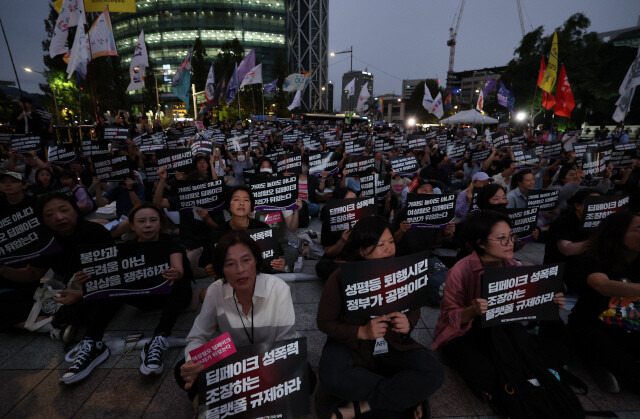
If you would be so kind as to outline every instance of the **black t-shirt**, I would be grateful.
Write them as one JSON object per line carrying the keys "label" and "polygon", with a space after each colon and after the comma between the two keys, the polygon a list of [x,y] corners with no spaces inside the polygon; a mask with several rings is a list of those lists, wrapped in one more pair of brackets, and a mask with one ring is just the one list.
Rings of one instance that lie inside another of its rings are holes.
{"label": "black t-shirt", "polygon": [[566,261],[570,258],[562,254],[558,248],[557,242],[561,240],[565,240],[576,243],[586,240],[589,236],[589,232],[583,229],[581,221],[577,218],[575,214],[571,212],[561,216],[550,224],[548,239],[545,246],[545,252],[544,263],[552,263]]}
{"label": "black t-shirt", "polygon": [[[396,256],[401,256],[415,253],[427,250],[431,251],[433,246],[436,244],[436,235],[439,229],[429,228],[411,228],[404,233],[402,239],[396,245]],[[409,207],[404,207],[395,215],[392,226],[392,232],[394,233],[400,229],[400,223],[408,218],[407,212]]]}
{"label": "black t-shirt", "polygon": [[[193,210],[180,210],[178,197],[169,197],[168,199],[170,206],[169,210],[174,211],[179,211],[180,220],[179,233],[180,242],[188,249],[192,249],[209,245],[209,241],[211,230],[207,223],[203,221],[195,219]],[[222,211],[210,211],[209,214],[213,221],[218,225],[224,222],[224,216]]]}

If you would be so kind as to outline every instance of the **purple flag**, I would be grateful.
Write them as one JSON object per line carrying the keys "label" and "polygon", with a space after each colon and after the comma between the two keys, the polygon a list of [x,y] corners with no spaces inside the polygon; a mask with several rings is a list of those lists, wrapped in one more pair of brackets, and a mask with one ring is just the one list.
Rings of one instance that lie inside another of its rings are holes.
{"label": "purple flag", "polygon": [[237,71],[237,79],[241,82],[248,73],[256,66],[255,61],[255,51],[253,48],[243,59],[238,66]]}
{"label": "purple flag", "polygon": [[499,105],[509,108],[508,102],[509,104],[510,91],[506,88],[502,82],[500,82],[499,88],[497,94],[497,100]]}
{"label": "purple flag", "polygon": [[228,83],[226,93],[226,103],[228,104],[232,102],[236,97],[238,90],[239,83],[238,82],[239,78],[238,77],[238,68],[237,63],[234,69],[234,71]]}
{"label": "purple flag", "polygon": [[489,92],[494,89],[497,83],[495,80],[489,77],[488,76],[486,83],[485,82],[485,87],[483,93],[483,97],[485,98],[487,97]]}
{"label": "purple flag", "polygon": [[272,93],[276,91],[278,79],[275,79],[275,80],[268,84],[264,85],[264,91],[268,93]]}

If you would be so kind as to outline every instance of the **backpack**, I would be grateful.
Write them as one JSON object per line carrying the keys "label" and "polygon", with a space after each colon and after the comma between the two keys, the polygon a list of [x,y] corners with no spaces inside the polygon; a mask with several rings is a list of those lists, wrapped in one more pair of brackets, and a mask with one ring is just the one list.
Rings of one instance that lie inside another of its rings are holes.
{"label": "backpack", "polygon": [[324,254],[324,249],[320,241],[320,235],[312,230],[306,230],[306,231],[299,233],[297,237],[298,239],[298,248],[300,255],[304,257],[304,259],[320,259]]}

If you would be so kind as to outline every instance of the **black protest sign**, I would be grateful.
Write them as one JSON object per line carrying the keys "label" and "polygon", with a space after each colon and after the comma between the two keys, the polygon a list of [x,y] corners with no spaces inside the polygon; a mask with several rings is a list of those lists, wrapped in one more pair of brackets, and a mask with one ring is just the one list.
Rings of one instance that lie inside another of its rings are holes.
{"label": "black protest sign", "polygon": [[301,172],[302,156],[298,154],[285,154],[277,160],[276,166],[276,173],[283,173],[288,172],[291,174],[299,175]]}
{"label": "black protest sign", "polygon": [[528,239],[537,226],[537,219],[539,210],[536,206],[532,208],[522,209],[507,209],[507,214],[511,220],[512,228],[512,234],[517,234],[520,239]]}
{"label": "black protest sign", "polygon": [[303,137],[303,144],[305,149],[312,150],[319,150],[323,147],[322,146],[320,139],[321,138],[316,135],[312,135],[310,136],[308,135]]}
{"label": "black protest sign", "polygon": [[361,154],[365,151],[366,145],[366,139],[361,139],[350,139],[344,141],[344,150],[347,154],[352,155],[356,155]]}
{"label": "black protest sign", "polygon": [[374,152],[386,152],[392,150],[394,147],[394,138],[387,135],[379,135],[374,141]]}
{"label": "black protest sign", "polygon": [[154,294],[168,294],[172,291],[168,280],[164,279],[163,271],[170,268],[170,251],[166,242],[129,242],[110,245],[94,245],[81,247],[79,257],[80,269],[90,275],[90,279],[83,284],[84,299],[88,300],[127,296]]}
{"label": "black protest sign", "polygon": [[627,210],[629,203],[629,196],[590,196],[585,197],[582,224],[583,222],[583,228],[588,229],[597,227],[604,218],[613,213]]}
{"label": "black protest sign", "polygon": [[562,291],[562,284],[563,264],[552,264],[548,265],[534,266],[488,267],[484,271],[481,296],[488,301],[488,310],[481,318],[481,327],[489,327],[512,322],[529,321],[548,321],[559,320],[558,306],[552,301],[555,294]]}
{"label": "black protest sign", "polygon": [[13,136],[9,133],[0,133],[0,146],[10,146],[11,142],[11,136]]}
{"label": "black protest sign", "polygon": [[582,160],[582,169],[585,175],[590,175],[593,177],[602,177],[606,171],[608,162],[611,155],[611,150],[607,151],[588,151],[584,153]]}
{"label": "black protest sign", "polygon": [[133,139],[134,142],[141,152],[146,153],[162,150],[166,147],[167,138],[165,132],[160,132],[156,133],[145,133]]}
{"label": "black protest sign", "polygon": [[613,141],[610,137],[609,139],[607,139],[597,142],[598,147],[604,148],[608,148],[613,146]]}
{"label": "black protest sign", "polygon": [[371,173],[371,174],[360,177],[360,192],[362,197],[369,197],[376,196],[376,183],[377,173]]}
{"label": "black protest sign", "polygon": [[104,156],[109,154],[109,150],[108,146],[104,146],[94,141],[88,140],[86,141],[82,141],[82,156],[87,157],[100,156]]}
{"label": "black protest sign", "polygon": [[159,176],[157,172],[159,170],[159,166],[155,165],[150,165],[145,163],[144,173],[148,182],[155,182],[160,180]]}
{"label": "black protest sign", "polygon": [[513,151],[514,158],[516,165],[516,167],[520,169],[525,168],[532,168],[538,166],[539,162],[539,156],[533,151],[528,150],[526,151],[518,150]]}
{"label": "black protest sign", "polygon": [[284,144],[291,145],[292,145],[296,144],[299,139],[299,134],[295,133],[290,133],[292,134],[286,134],[282,136]]}
{"label": "black protest sign", "polygon": [[494,147],[499,148],[505,147],[509,145],[509,138],[507,134],[503,134],[498,136],[494,139],[492,141]]}
{"label": "black protest sign", "polygon": [[111,143],[114,148],[120,148],[126,145],[126,140],[129,136],[128,129],[123,127],[105,127],[103,137],[104,141]]}
{"label": "black protest sign", "polygon": [[612,166],[617,169],[630,167],[636,154],[636,144],[619,144],[614,146],[611,156],[610,163],[614,165]]}
{"label": "black protest sign", "polygon": [[197,207],[210,211],[223,209],[225,201],[225,195],[223,191],[223,179],[208,181],[180,181],[176,183],[180,210],[196,208]]}
{"label": "black protest sign", "polygon": [[27,136],[13,135],[11,138],[11,148],[13,152],[21,153],[19,152],[37,151],[41,149],[40,141],[40,136]]}
{"label": "black protest sign", "polygon": [[357,176],[361,176],[369,172],[373,168],[374,164],[374,158],[367,156],[349,156],[346,163],[345,167],[348,175]]}
{"label": "black protest sign", "polygon": [[316,152],[310,153],[309,158],[309,173],[313,175],[320,175],[324,172],[328,172],[330,174],[334,174],[338,172],[338,165],[337,156],[335,152],[329,151],[324,152]]}
{"label": "black protest sign", "polygon": [[394,148],[403,147],[406,143],[405,137],[402,135],[396,135],[394,138]]}
{"label": "black protest sign", "polygon": [[433,194],[425,194],[409,193],[407,196],[407,220],[411,225],[412,228],[444,228],[449,223],[453,221],[455,214],[455,206],[456,196],[454,193],[437,195]]}
{"label": "black protest sign", "polygon": [[559,190],[530,190],[527,196],[527,208],[537,208],[541,211],[551,211],[556,207],[559,196]]}
{"label": "black protest sign", "polygon": [[378,200],[382,200],[386,199],[386,195],[391,189],[391,174],[375,174],[375,193],[378,199]]}
{"label": "black protest sign", "polygon": [[584,155],[588,152],[593,151],[597,152],[599,148],[596,143],[591,142],[589,143],[572,143],[573,150],[575,154],[577,163],[582,163]]}
{"label": "black protest sign", "polygon": [[408,136],[407,141],[407,148],[416,150],[417,149],[424,149],[427,144],[427,139],[426,141],[425,135],[413,134],[412,134]]}
{"label": "black protest sign", "polygon": [[549,143],[544,145],[542,153],[543,153],[545,157],[553,158],[557,158],[561,156],[563,143],[556,141],[555,142]]}
{"label": "black protest sign", "polygon": [[323,223],[329,224],[329,229],[332,233],[344,231],[353,227],[359,219],[368,216],[372,216],[377,214],[376,200],[371,196],[366,198],[356,198],[333,200],[328,201],[325,208],[325,216]]}
{"label": "black protest sign", "polygon": [[395,312],[405,313],[425,305],[427,300],[428,265],[428,252],[422,252],[400,257],[345,263],[341,269],[341,286],[345,318],[359,320],[365,320]]}
{"label": "black protest sign", "polygon": [[191,145],[192,156],[195,156],[201,154],[208,156],[212,154],[214,149],[214,143],[208,140],[204,139],[200,139],[194,141]]}
{"label": "black protest sign", "polygon": [[248,135],[238,135],[228,138],[227,139],[227,150],[234,152],[245,151],[249,149],[250,145],[250,141]]}
{"label": "black protest sign", "polygon": [[391,166],[391,171],[400,176],[407,177],[412,177],[416,174],[419,169],[419,164],[417,158],[413,156],[408,157],[400,157],[394,158],[390,160]]}
{"label": "black protest sign", "polygon": [[251,176],[253,176],[257,174],[255,167],[251,167],[249,168],[243,169],[243,177],[244,179],[248,179]]}
{"label": "black protest sign", "polygon": [[23,204],[7,206],[0,209],[0,265],[10,264],[32,259],[58,251],[59,247],[49,230],[43,226],[35,213],[34,207],[23,201]]}
{"label": "black protest sign", "polygon": [[232,416],[239,419],[260,418],[294,418],[303,417],[310,412],[306,337],[284,341],[271,342],[241,347],[237,347],[237,352],[214,364],[198,375],[199,402],[198,415],[199,419],[220,418]]}
{"label": "black protest sign", "polygon": [[62,145],[50,146],[48,149],[47,158],[48,162],[55,164],[66,164],[78,159],[72,144],[64,144]]}
{"label": "black protest sign", "polygon": [[156,153],[158,166],[166,166],[167,172],[172,173],[177,171],[185,173],[193,170],[194,166],[192,157],[192,153],[190,149],[175,149],[171,150],[161,150]]}
{"label": "black protest sign", "polygon": [[466,150],[466,146],[463,144],[453,144],[446,147],[446,154],[449,158],[449,159],[453,161],[457,161],[463,159],[467,151]]}
{"label": "black protest sign", "polygon": [[131,177],[131,172],[127,156],[114,156],[109,155],[105,156],[96,156],[93,158],[93,162],[97,177],[101,180],[110,181],[119,181],[123,180],[127,177]]}
{"label": "black protest sign", "polygon": [[298,197],[298,181],[296,176],[285,176],[281,174],[272,176],[257,175],[250,177],[248,182],[255,200],[255,211],[270,210],[294,210],[298,207],[294,204]]}
{"label": "black protest sign", "polygon": [[247,232],[250,236],[259,246],[262,254],[263,264],[270,266],[271,261],[277,259],[281,256],[280,251],[280,246],[277,238],[274,234],[274,229],[268,228],[264,228],[262,229],[248,229]]}

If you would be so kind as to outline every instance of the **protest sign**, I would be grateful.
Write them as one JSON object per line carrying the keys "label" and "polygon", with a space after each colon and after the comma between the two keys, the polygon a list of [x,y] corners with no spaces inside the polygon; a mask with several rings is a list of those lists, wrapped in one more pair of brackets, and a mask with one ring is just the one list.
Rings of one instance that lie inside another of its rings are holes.
{"label": "protest sign", "polygon": [[108,155],[106,156],[96,156],[93,158],[93,162],[97,177],[101,180],[110,181],[122,181],[127,177],[131,177],[131,172],[127,156],[114,156]]}
{"label": "protest sign", "polygon": [[77,156],[72,144],[64,144],[62,145],[51,146],[48,148],[47,159],[49,163],[56,164],[67,164],[77,159]]}
{"label": "protest sign", "polygon": [[472,162],[482,162],[488,159],[491,154],[492,150],[490,149],[484,149],[480,150],[473,150],[471,153],[471,158]]}
{"label": "protest sign", "polygon": [[456,196],[454,193],[435,195],[437,194],[425,194],[409,193],[407,196],[407,220],[411,225],[412,228],[444,228],[449,223],[453,221],[455,214],[455,206]]}
{"label": "protest sign", "polygon": [[215,210],[222,210],[225,203],[225,194],[223,191],[223,179],[208,181],[180,181],[176,183],[179,203],[181,210],[190,209],[197,207],[210,211]]}
{"label": "protest sign", "polygon": [[307,351],[306,337],[284,341],[269,342],[237,348],[236,353],[223,359],[199,374],[198,379],[199,398],[198,417],[202,419],[224,418],[232,416],[239,419],[260,418],[294,418],[303,417],[308,414],[310,409],[309,402]]}
{"label": "protest sign", "polygon": [[407,177],[412,177],[416,174],[419,169],[419,163],[416,157],[410,156],[412,157],[398,157],[390,159],[391,167],[391,171],[400,176]]}
{"label": "protest sign", "polygon": [[270,228],[265,228],[261,229],[248,229],[247,232],[258,245],[260,247],[264,265],[270,266],[271,261],[278,259],[281,255],[278,239],[274,234],[274,230]]}
{"label": "protest sign", "polygon": [[79,257],[80,269],[90,275],[90,279],[83,284],[84,299],[88,300],[110,298],[124,296],[155,294],[168,294],[172,291],[169,282],[162,276],[165,269],[170,269],[170,258],[169,247],[166,242],[130,242],[114,244],[105,244],[86,246],[81,247]]}
{"label": "protest sign", "polygon": [[541,211],[551,211],[556,207],[559,196],[559,190],[530,190],[527,196],[527,208],[537,208]]}
{"label": "protest sign", "polygon": [[10,264],[32,259],[58,251],[59,247],[49,230],[43,226],[35,213],[34,207],[25,201],[21,204],[17,205],[7,205],[0,208],[0,265]]}
{"label": "protest sign", "polygon": [[128,129],[123,127],[105,127],[104,130],[103,140],[114,144],[117,148],[121,144],[125,142],[129,135]]}
{"label": "protest sign", "polygon": [[166,166],[167,173],[173,173],[177,171],[184,173],[190,172],[194,167],[191,150],[182,148],[184,149],[161,150],[156,153],[158,166]]}
{"label": "protest sign", "polygon": [[529,151],[515,150],[514,151],[512,147],[514,158],[516,165],[516,169],[533,168],[539,165],[539,156],[533,151]]}
{"label": "protest sign", "polygon": [[453,162],[463,159],[466,153],[466,146],[463,144],[451,144],[453,145],[449,145],[446,149],[446,154]]}
{"label": "protest sign", "polygon": [[394,138],[387,135],[379,135],[374,141],[374,152],[386,152],[392,150],[394,147]]}
{"label": "protest sign", "polygon": [[310,153],[309,158],[309,174],[314,175],[320,175],[324,172],[328,172],[330,174],[334,174],[338,172],[338,165],[337,156],[335,152],[329,151],[324,152],[314,152]]}
{"label": "protest sign", "polygon": [[293,175],[299,175],[301,172],[302,156],[298,154],[287,153],[282,155],[277,161],[276,166],[276,173],[283,173],[287,172]]}
{"label": "protest sign", "polygon": [[510,142],[507,134],[502,135],[498,136],[492,140],[493,146],[497,148],[500,148],[508,146]]}
{"label": "protest sign", "polygon": [[313,135],[307,135],[303,137],[303,144],[305,149],[312,150],[312,151],[316,150],[320,150],[322,147],[321,140],[320,142],[320,137],[315,134]]}
{"label": "protest sign", "polygon": [[153,165],[145,164],[144,173],[146,177],[146,181],[149,182],[155,182],[160,180],[159,176],[157,172],[159,170],[159,166],[155,165]]}
{"label": "protest sign", "polygon": [[407,137],[407,147],[408,149],[417,150],[421,150],[425,148],[427,144],[427,141],[424,135],[414,134],[412,134]]}
{"label": "protest sign", "polygon": [[166,145],[166,134],[163,132],[154,133],[150,133],[146,132],[132,139],[141,152],[146,153],[164,149]]}
{"label": "protest sign", "polygon": [[8,133],[0,133],[0,146],[10,146],[11,142],[11,138],[12,134]]}
{"label": "protest sign", "polygon": [[391,189],[391,174],[375,174],[375,194],[379,200],[385,200],[387,194]]}
{"label": "protest sign", "polygon": [[615,145],[611,155],[610,163],[614,165],[612,166],[617,169],[630,167],[633,162],[634,157],[637,153],[636,146],[635,144],[619,144]]}
{"label": "protest sign", "polygon": [[250,141],[248,135],[240,135],[227,138],[227,147],[229,151],[234,152],[245,151],[249,149],[250,145]]}
{"label": "protest sign", "polygon": [[546,157],[551,158],[557,158],[561,156],[562,148],[563,144],[558,141],[554,141],[556,142],[549,143],[544,145],[543,148],[542,154]]}
{"label": "protest sign", "polygon": [[294,210],[298,207],[294,204],[298,197],[298,180],[296,176],[286,176],[280,174],[271,176],[257,175],[248,178],[248,182],[255,200],[255,211],[272,210]]}
{"label": "protest sign", "polygon": [[374,158],[367,156],[349,156],[345,165],[347,175],[356,176],[362,176],[366,174],[373,168],[374,164]]}
{"label": "protest sign", "polygon": [[333,233],[347,230],[353,227],[359,219],[368,216],[372,216],[377,214],[377,209],[374,197],[367,197],[365,198],[335,199],[328,201],[325,207],[325,215],[323,223],[329,226],[329,230]]}
{"label": "protest sign", "polygon": [[582,223],[584,229],[591,229],[597,227],[604,218],[613,213],[627,210],[629,203],[629,195],[597,196],[593,196],[589,195],[585,197]]}
{"label": "protest sign", "polygon": [[13,152],[18,153],[22,153],[32,151],[38,151],[41,149],[40,140],[40,136],[31,136],[13,135],[11,138],[11,148]]}
{"label": "protest sign", "polygon": [[517,234],[519,239],[528,241],[532,233],[537,228],[537,219],[539,210],[536,206],[532,208],[522,209],[507,209],[507,214],[511,220],[512,228],[512,234]]}
{"label": "protest sign", "polygon": [[349,319],[364,320],[394,312],[406,313],[410,310],[417,309],[427,303],[428,261],[428,251],[399,257],[358,262],[346,262],[341,268],[341,276],[340,281],[345,317]]}
{"label": "protest sign", "polygon": [[606,173],[607,167],[608,162],[610,158],[610,154],[603,151],[588,151],[584,153],[582,160],[582,169],[585,175],[590,175],[593,177],[602,177]]}
{"label": "protest sign", "polygon": [[82,156],[87,157],[100,156],[104,156],[109,154],[108,146],[101,145],[100,143],[91,140],[82,141]]}
{"label": "protest sign", "polygon": [[366,140],[357,138],[359,139],[352,139],[344,141],[344,151],[349,155],[357,155],[361,154],[365,151],[366,145]]}
{"label": "protest sign", "polygon": [[205,369],[208,368],[212,365],[237,352],[234,344],[228,332],[226,332],[203,345],[189,352],[190,357],[192,362],[203,365]]}
{"label": "protest sign", "polygon": [[555,294],[562,291],[562,284],[563,264],[551,264],[550,265],[534,266],[488,267],[484,271],[481,296],[488,301],[488,310],[481,318],[481,327],[489,327],[512,322],[531,321],[559,320],[558,306],[552,301]]}

